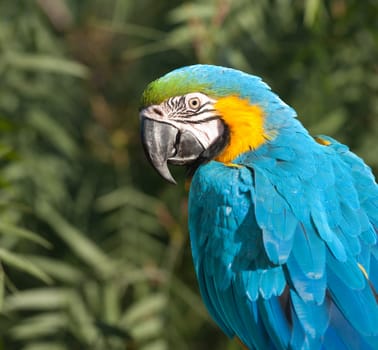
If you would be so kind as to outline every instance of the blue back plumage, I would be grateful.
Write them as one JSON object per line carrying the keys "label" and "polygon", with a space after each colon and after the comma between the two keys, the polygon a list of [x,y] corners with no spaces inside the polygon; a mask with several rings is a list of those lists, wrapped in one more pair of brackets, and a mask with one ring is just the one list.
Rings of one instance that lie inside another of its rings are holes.
{"label": "blue back plumage", "polygon": [[[241,74],[234,76],[232,70],[225,69],[222,74],[230,75],[225,88],[223,78],[212,74],[209,67],[209,76],[201,69],[201,78],[211,80],[211,86],[218,88],[226,94],[235,89],[263,107],[267,115],[267,122],[276,128],[277,136],[257,149],[243,154],[233,161],[237,166],[230,166],[214,161],[200,167],[193,177],[189,198],[189,227],[194,262],[202,296],[211,315],[229,337],[237,336],[251,349],[378,349],[378,307],[377,303],[378,279],[378,188],[370,169],[345,146],[326,136],[320,136],[326,141],[323,145],[315,141],[295,118],[295,112],[281,101],[259,78]],[[192,73],[196,75],[196,67],[189,67]]]}

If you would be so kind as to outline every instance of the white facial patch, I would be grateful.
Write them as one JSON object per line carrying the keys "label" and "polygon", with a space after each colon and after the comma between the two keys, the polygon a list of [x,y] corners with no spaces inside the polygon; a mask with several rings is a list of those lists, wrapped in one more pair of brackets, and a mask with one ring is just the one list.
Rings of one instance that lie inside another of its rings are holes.
{"label": "white facial patch", "polygon": [[217,138],[223,134],[224,128],[223,124],[220,119],[214,119],[202,123],[194,124],[186,124],[185,126],[186,130],[190,131],[195,136],[206,150]]}
{"label": "white facial patch", "polygon": [[185,130],[191,132],[206,150],[224,131],[224,127],[214,107],[216,100],[211,98],[205,94],[201,93],[190,93],[185,95],[172,97],[164,101],[160,104],[150,106],[143,110],[140,115],[147,118],[172,125],[181,131]]}

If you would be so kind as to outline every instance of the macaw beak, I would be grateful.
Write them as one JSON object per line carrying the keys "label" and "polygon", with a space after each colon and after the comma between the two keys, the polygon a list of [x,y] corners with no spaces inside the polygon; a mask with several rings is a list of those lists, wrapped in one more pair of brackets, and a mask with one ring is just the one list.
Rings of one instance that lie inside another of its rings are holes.
{"label": "macaw beak", "polygon": [[189,164],[196,160],[204,150],[204,148],[197,138],[190,131],[178,129],[176,126],[163,121],[158,121],[145,116],[141,111],[141,134],[142,142],[146,156],[152,165],[163,178],[173,184],[177,184],[168,167],[168,163],[179,165],[184,165]]}

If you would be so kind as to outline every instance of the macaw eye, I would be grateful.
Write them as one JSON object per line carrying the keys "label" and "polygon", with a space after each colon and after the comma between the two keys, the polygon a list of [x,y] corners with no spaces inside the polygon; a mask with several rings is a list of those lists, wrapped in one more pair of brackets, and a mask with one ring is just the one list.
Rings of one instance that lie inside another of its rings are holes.
{"label": "macaw eye", "polygon": [[189,108],[196,110],[197,109],[200,107],[200,99],[197,97],[193,97],[188,100],[188,104]]}

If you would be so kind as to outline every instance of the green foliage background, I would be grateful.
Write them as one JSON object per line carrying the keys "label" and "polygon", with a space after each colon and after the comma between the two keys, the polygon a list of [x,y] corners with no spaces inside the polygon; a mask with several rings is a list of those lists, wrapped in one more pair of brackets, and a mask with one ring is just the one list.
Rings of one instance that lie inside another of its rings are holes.
{"label": "green foliage background", "polygon": [[282,98],[296,109],[302,122],[314,133],[328,134],[347,144],[376,170],[378,166],[378,3],[374,0],[244,0],[170,1],[139,0],[64,0],[12,1],[0,0],[0,310],[0,349],[13,350],[138,349],[143,350],[190,349],[238,349],[238,345],[226,339],[210,320],[199,297],[191,262],[186,223],[186,197],[183,174],[178,169],[176,174],[181,180],[177,187],[163,183],[146,162],[139,142],[138,105],[141,93],[148,82],[177,67],[200,62],[231,66],[262,76]]}

